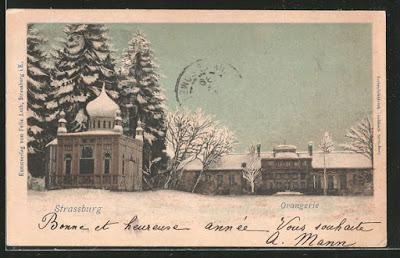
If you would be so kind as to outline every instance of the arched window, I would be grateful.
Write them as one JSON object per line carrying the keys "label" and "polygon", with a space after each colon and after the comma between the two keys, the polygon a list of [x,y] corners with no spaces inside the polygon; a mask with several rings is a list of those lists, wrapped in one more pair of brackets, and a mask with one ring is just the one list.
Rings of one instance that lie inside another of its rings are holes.
{"label": "arched window", "polygon": [[107,153],[104,156],[104,174],[109,174],[110,172],[111,158],[111,154]]}
{"label": "arched window", "polygon": [[81,149],[80,166],[80,174],[92,174],[94,171],[94,162],[93,147],[91,146],[82,146]]}
{"label": "arched window", "polygon": [[69,175],[71,174],[72,156],[71,154],[65,154],[64,159],[64,174]]}

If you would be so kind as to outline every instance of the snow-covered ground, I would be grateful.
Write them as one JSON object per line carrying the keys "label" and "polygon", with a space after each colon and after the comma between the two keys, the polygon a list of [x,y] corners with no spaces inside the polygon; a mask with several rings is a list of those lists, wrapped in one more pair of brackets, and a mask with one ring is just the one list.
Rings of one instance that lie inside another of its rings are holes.
{"label": "snow-covered ground", "polygon": [[[252,216],[276,216],[278,211],[283,211],[286,213],[298,213],[299,209],[282,208],[282,203],[290,204],[293,203],[319,203],[319,208],[312,209],[313,214],[320,213],[324,214],[328,211],[335,211],[339,214],[346,210],[346,213],[357,213],[361,207],[367,208],[372,205],[371,201],[372,197],[305,196],[265,196],[261,195],[251,196],[247,195],[233,196],[223,196],[203,195],[177,191],[168,190],[164,190],[140,192],[116,192],[104,190],[90,189],[68,189],[64,190],[55,190],[42,192],[34,191],[28,191],[29,202],[35,209],[39,210],[47,208],[50,203],[62,204],[65,206],[78,206],[83,204],[87,205],[103,206],[103,213],[111,214],[119,216],[130,212],[134,209],[136,213],[146,213],[150,210],[154,213],[160,212],[165,213],[174,213],[180,216],[190,215],[194,213],[207,217],[214,215],[225,218],[226,215],[232,215],[245,213]],[[302,211],[307,213],[307,208]]]}
{"label": "snow-covered ground", "polygon": [[[265,246],[265,233],[260,232],[252,233],[234,232],[230,234],[223,234],[223,232],[211,233],[204,230],[204,226],[210,222],[228,225],[246,224],[251,228],[274,230],[280,222],[283,216],[288,218],[300,215],[302,222],[312,225],[318,222],[338,222],[344,218],[355,223],[361,219],[377,220],[373,213],[375,204],[373,197],[345,197],[323,196],[211,196],[166,190],[139,192],[113,192],[104,190],[84,189],[68,189],[70,190],[34,191],[28,191],[28,207],[32,214],[32,219],[38,223],[44,214],[53,211],[58,204],[67,207],[91,206],[102,207],[101,214],[91,213],[58,213],[60,222],[69,223],[85,223],[89,225],[106,221],[109,219],[121,222],[129,222],[132,217],[137,215],[139,224],[178,224],[183,227],[192,228],[187,232],[181,232],[177,234],[172,232],[139,232],[134,242],[126,238],[126,232],[120,228],[115,228],[116,232],[123,233],[112,235],[119,239],[116,245],[161,245],[202,245],[211,246],[213,242],[209,239],[216,238],[218,245],[244,246],[253,245]],[[107,244],[114,239],[107,238],[95,240],[84,238],[81,243],[91,244]],[[61,244],[71,244],[67,238]],[[306,203],[310,208],[303,208]],[[80,238],[78,234],[75,240]],[[303,209],[299,208],[302,203]],[[361,242],[367,240],[362,238]]]}

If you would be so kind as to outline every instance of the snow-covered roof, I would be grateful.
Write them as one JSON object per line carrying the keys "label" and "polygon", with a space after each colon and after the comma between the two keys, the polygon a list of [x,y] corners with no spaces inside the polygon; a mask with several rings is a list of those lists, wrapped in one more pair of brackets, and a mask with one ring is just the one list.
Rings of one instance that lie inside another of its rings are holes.
{"label": "snow-covered roof", "polygon": [[115,117],[116,111],[119,110],[119,106],[107,95],[104,85],[102,89],[102,90],[98,97],[92,101],[87,104],[86,109],[90,117]]}
{"label": "snow-covered roof", "polygon": [[[357,153],[345,151],[336,151],[338,152],[333,152],[326,155],[326,167],[329,169],[339,168],[354,169],[358,168],[361,169],[367,168],[371,168],[371,161],[363,155]],[[229,154],[220,158],[220,160],[212,166],[211,166],[209,170],[242,170],[242,164],[246,162],[248,158],[248,154]],[[323,153],[319,152],[315,152],[311,157],[312,161],[312,167],[316,169],[324,168]],[[184,170],[190,171],[197,170],[201,170],[201,162],[197,160],[191,162],[184,167]],[[260,155],[261,159],[283,159],[283,157],[278,158],[274,157],[272,152],[262,152]],[[307,152],[299,152],[297,153],[290,153],[296,155],[296,158],[311,158]],[[287,157],[288,159],[292,159],[294,157]]]}
{"label": "snow-covered roof", "polygon": [[94,130],[90,131],[78,132],[71,133],[67,133],[61,134],[64,136],[90,136],[107,135],[121,135],[121,133],[116,131],[110,130]]}
{"label": "snow-covered roof", "polygon": [[45,146],[47,147],[51,145],[57,145],[57,138],[54,139]]}
{"label": "snow-covered roof", "polygon": [[[218,160],[218,162],[217,162],[210,167],[210,170],[233,170],[242,169],[242,164],[247,162],[249,157],[248,154],[245,154],[234,153],[226,155],[225,155]],[[196,160],[191,162],[184,167],[185,170],[200,170],[202,166],[200,160]],[[265,153],[260,153],[261,160],[263,158],[272,157],[272,153],[267,153],[263,152]]]}
{"label": "snow-covered roof", "polygon": [[[372,167],[371,161],[366,157],[364,155],[353,152],[347,151],[337,151],[326,154],[325,159],[325,163],[327,168],[355,168],[366,169]],[[315,152],[312,157],[312,167],[318,169],[324,169],[324,156],[322,152]]]}
{"label": "snow-covered roof", "polygon": [[274,146],[274,151],[294,151],[296,150],[296,146],[294,145],[289,145],[283,144],[285,145],[279,145],[275,147]]}

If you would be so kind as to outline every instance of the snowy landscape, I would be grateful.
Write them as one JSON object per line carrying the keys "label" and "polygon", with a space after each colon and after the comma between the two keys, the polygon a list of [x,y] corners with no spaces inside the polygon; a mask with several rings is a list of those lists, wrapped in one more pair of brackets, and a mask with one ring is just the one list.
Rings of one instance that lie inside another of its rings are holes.
{"label": "snowy landscape", "polygon": [[[129,217],[134,212],[155,218],[161,214],[172,214],[181,220],[193,221],[195,217],[203,221],[211,216],[216,220],[225,220],[231,216],[234,216],[233,220],[248,215],[257,218],[263,217],[274,218],[281,216],[283,211],[288,216],[302,212],[309,216],[319,217],[329,213],[332,216],[339,216],[345,214],[351,214],[361,216],[363,211],[373,208],[373,204],[370,202],[372,197],[340,197],[292,196],[285,198],[278,196],[208,196],[169,190],[163,190],[131,193],[127,192],[112,192],[103,190],[87,189],[76,189],[72,190],[64,190],[43,192],[33,191],[28,191],[29,201],[29,208],[39,213],[45,211],[50,211],[55,208],[47,203],[60,204],[66,207],[74,207],[84,204],[88,207],[91,206],[103,206],[102,216],[119,217]],[[310,209],[305,208],[301,209],[290,206],[290,204],[304,204],[319,203],[318,208]],[[109,206],[117,200],[119,205],[113,206]],[[282,208],[283,201],[287,204],[287,208]],[[47,198],[48,202],[43,202],[43,198]],[[359,207],[363,207],[362,211]]]}
{"label": "snowy landscape", "polygon": [[[117,29],[111,32],[107,24],[70,24],[58,25],[45,35],[41,30],[47,26],[30,24],[27,31],[28,39],[27,55],[28,59],[28,168],[30,175],[28,187],[32,189],[43,190],[47,146],[55,140],[60,122],[65,123],[67,132],[83,132],[89,129],[89,117],[86,106],[100,95],[101,88],[105,87],[107,94],[118,106],[121,112],[123,132],[125,136],[135,138],[139,123],[143,128],[143,182],[145,190],[168,189],[177,190],[182,180],[182,173],[187,165],[193,162],[198,162],[202,165],[190,191],[195,192],[198,185],[206,177],[205,172],[216,166],[222,158],[235,152],[248,153],[249,165],[243,169],[241,177],[245,180],[250,193],[254,193],[255,182],[261,179],[260,159],[256,152],[264,138],[277,142],[286,137],[284,133],[278,136],[274,130],[275,139],[266,131],[249,142],[248,137],[244,142],[243,132],[248,129],[237,120],[229,120],[219,114],[208,111],[208,101],[201,101],[201,107],[190,104],[204,100],[213,101],[213,95],[223,100],[224,77],[228,77],[240,84],[247,81],[249,88],[252,82],[240,67],[240,62],[214,62],[206,58],[199,58],[181,67],[178,73],[162,75],[163,67],[158,64],[157,52],[144,31],[136,30],[121,49],[114,49],[113,42],[122,45],[119,38],[110,37]],[[331,130],[337,132],[337,128],[319,128],[318,124],[308,126],[318,128],[320,135],[313,135],[318,151],[324,155],[323,180],[324,195],[328,186],[326,156],[337,150],[358,154],[368,159],[373,171],[373,129],[369,117],[368,104],[356,111],[357,119],[340,126],[340,141],[336,142]],[[171,78],[176,82],[172,85],[164,85],[164,77]],[[58,35],[57,42],[48,43],[51,33]],[[258,119],[255,123],[268,121],[268,119]],[[371,175],[366,180],[371,188]],[[244,89],[239,95],[250,92]],[[271,113],[260,107],[261,112]],[[325,74],[321,69],[317,74]],[[317,59],[318,70],[321,64]],[[175,96],[169,100],[166,96]],[[279,96],[284,101],[285,95]],[[338,183],[332,180],[332,185]],[[314,189],[316,184],[314,177]]]}
{"label": "snowy landscape", "polygon": [[[164,190],[144,192],[107,192],[103,190],[85,189],[75,189],[45,192],[29,191],[27,208],[31,214],[27,222],[32,231],[38,234],[43,233],[36,228],[38,222],[46,213],[57,212],[57,222],[72,225],[79,225],[83,224],[88,227],[93,227],[98,223],[103,223],[108,220],[120,223],[112,226],[107,234],[94,232],[96,237],[87,237],[87,232],[76,231],[73,238],[69,237],[71,232],[61,230],[57,231],[46,230],[47,234],[38,242],[55,237],[63,236],[63,240],[58,242],[57,246],[82,245],[96,245],[109,243],[111,233],[113,240],[113,246],[209,246],[229,246],[233,247],[246,246],[258,246],[262,247],[271,246],[265,242],[269,235],[267,231],[274,232],[283,219],[288,220],[295,217],[300,216],[300,221],[292,222],[294,226],[306,224],[308,230],[319,223],[337,226],[345,218],[346,224],[357,225],[360,220],[366,220],[375,221],[375,216],[365,211],[376,209],[373,197],[360,197],[292,196],[285,198],[278,196],[206,196],[169,190]],[[171,231],[123,230],[127,222],[133,219],[138,226],[145,227],[178,225],[189,230],[177,232]],[[293,239],[299,234],[295,232],[282,230],[279,237],[279,246],[293,246],[298,240]],[[343,238],[343,231],[335,232],[324,232],[320,231],[321,239],[338,240]],[[375,229],[374,232],[367,232],[361,237],[356,240],[358,246],[368,245],[368,239],[374,236],[379,229]],[[260,232],[241,232],[234,229],[239,225],[244,225]],[[89,212],[76,212],[82,207],[95,207]],[[221,230],[205,229],[210,225],[221,227]],[[231,225],[234,230],[224,230]]]}
{"label": "snowy landscape", "polygon": [[[317,233],[319,242],[335,245],[365,246],[372,242],[385,246],[384,239],[373,239],[374,235],[383,236],[386,226],[382,214],[381,192],[377,191],[376,173],[381,173],[374,165],[374,130],[371,118],[371,69],[372,59],[370,27],[361,24],[80,24],[29,24],[27,31],[28,162],[26,208],[28,219],[20,225],[38,236],[31,244],[54,243],[58,246],[94,245],[141,246],[296,246],[298,234]],[[374,229],[355,233],[329,230],[334,227],[355,229],[364,223]],[[111,222],[109,232],[97,232],[98,224]],[[88,229],[76,230],[72,238],[70,232],[81,226]],[[279,243],[267,242],[275,236]],[[241,232],[240,227],[250,227]],[[50,217],[58,222],[52,224]]]}

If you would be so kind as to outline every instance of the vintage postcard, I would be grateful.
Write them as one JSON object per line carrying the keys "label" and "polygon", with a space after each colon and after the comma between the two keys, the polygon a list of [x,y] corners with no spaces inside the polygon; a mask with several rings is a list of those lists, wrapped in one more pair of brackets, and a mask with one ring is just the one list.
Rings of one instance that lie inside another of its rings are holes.
{"label": "vintage postcard", "polygon": [[181,247],[292,247],[301,248],[386,247],[386,114],[385,11],[283,11],[143,10],[8,10],[6,34],[6,244],[11,247]]}

